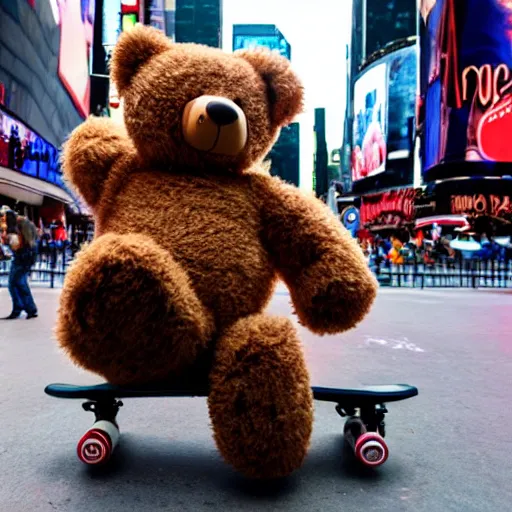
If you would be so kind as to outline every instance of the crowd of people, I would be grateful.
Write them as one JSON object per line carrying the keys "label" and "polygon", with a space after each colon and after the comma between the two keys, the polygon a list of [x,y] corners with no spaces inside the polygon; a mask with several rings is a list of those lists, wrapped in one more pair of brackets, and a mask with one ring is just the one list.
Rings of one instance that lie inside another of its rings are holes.
{"label": "crowd of people", "polygon": [[456,243],[456,237],[452,234],[441,235],[440,232],[428,239],[421,229],[412,236],[394,235],[387,237],[377,235],[371,238],[359,239],[359,243],[370,267],[375,268],[385,268],[393,265],[422,264],[428,266],[439,264],[453,265],[458,262],[471,260],[486,261],[510,261],[512,257],[512,246],[501,244],[495,239],[484,234],[478,236],[478,242],[474,242],[474,248],[468,243],[466,247],[463,243]]}

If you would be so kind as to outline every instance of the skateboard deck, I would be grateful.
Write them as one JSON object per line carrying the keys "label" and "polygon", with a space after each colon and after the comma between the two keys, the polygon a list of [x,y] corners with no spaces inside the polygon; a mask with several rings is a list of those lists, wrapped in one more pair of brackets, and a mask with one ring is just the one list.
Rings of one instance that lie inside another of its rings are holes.
{"label": "skateboard deck", "polygon": [[[336,404],[336,410],[341,417],[347,417],[343,431],[345,440],[352,448],[357,459],[367,466],[379,466],[387,460],[389,451],[384,439],[385,433],[384,415],[388,412],[384,404],[404,400],[415,396],[419,393],[416,387],[404,384],[368,386],[353,388],[312,387],[314,400],[332,402]],[[46,386],[45,393],[50,396],[65,399],[84,399],[88,401],[83,404],[84,410],[95,412],[95,423],[81,438],[77,447],[77,453],[80,460],[88,465],[104,464],[109,460],[120,438],[120,433],[117,418],[118,409],[124,404],[118,399],[161,397],[207,397],[209,391],[205,388],[168,388],[161,386],[117,386],[106,383],[84,386],[56,383]]]}
{"label": "skateboard deck", "polygon": [[[45,393],[54,397],[68,399],[78,399],[101,400],[107,398],[134,398],[157,397],[204,397],[208,396],[208,390],[203,388],[194,389],[190,388],[168,388],[156,386],[137,386],[131,387],[117,386],[107,383],[81,386],[70,384],[60,384],[56,383],[48,385],[45,389]],[[367,404],[387,403],[403,400],[417,395],[418,391],[415,387],[403,384],[368,386],[357,388],[312,387],[313,396],[317,401],[340,402],[346,403],[353,402],[359,406]]]}

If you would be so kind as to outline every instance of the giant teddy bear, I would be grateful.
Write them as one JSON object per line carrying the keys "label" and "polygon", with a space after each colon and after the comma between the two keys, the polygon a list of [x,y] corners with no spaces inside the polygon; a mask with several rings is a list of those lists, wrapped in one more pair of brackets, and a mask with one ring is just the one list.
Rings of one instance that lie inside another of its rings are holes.
{"label": "giant teddy bear", "polygon": [[178,383],[209,386],[208,406],[216,443],[224,459],[249,478],[273,478],[288,475],[302,464],[309,444],[313,419],[312,395],[308,373],[296,329],[289,319],[264,313],[279,278],[287,285],[299,322],[317,334],[338,333],[355,326],[367,314],[376,294],[376,284],[356,243],[322,202],[271,176],[261,163],[279,135],[280,128],[290,123],[303,108],[303,88],[285,58],[261,49],[230,54],[196,44],[174,44],[156,29],[139,26],[121,36],[113,54],[111,76],[124,102],[125,127],[104,118],[90,118],[72,133],[63,150],[63,167],[66,178],[93,210],[96,231],[94,241],[79,252],[67,275],[60,303],[56,333],[60,345],[74,362],[115,384]]}

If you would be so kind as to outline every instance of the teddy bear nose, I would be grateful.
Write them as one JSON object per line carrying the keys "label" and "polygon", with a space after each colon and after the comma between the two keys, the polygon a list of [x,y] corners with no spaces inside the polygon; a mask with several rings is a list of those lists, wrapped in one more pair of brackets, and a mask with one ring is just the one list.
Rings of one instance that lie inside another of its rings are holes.
{"label": "teddy bear nose", "polygon": [[238,114],[236,110],[228,104],[218,101],[210,101],[206,107],[206,112],[213,122],[220,126],[228,125],[234,122],[238,119]]}

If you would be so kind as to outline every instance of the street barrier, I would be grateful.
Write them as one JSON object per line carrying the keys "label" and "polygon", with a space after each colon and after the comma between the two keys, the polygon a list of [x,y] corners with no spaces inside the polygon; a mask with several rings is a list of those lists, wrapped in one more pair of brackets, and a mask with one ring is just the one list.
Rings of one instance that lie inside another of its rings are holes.
{"label": "street barrier", "polygon": [[[55,287],[61,287],[64,279],[67,268],[73,257],[73,255],[69,247],[59,247],[51,245],[41,248],[38,253],[36,262],[31,269],[30,281],[31,285]],[[8,287],[8,277],[12,260],[2,260],[0,263],[0,287]]]}
{"label": "street barrier", "polygon": [[421,264],[385,265],[372,268],[381,286],[413,288],[512,288],[512,261],[484,260],[464,260],[456,262],[440,262],[430,265]]}
{"label": "street barrier", "polygon": [[[400,265],[384,264],[377,266],[371,264],[371,268],[382,287],[416,288],[512,288],[512,261],[494,260],[462,260],[456,261],[444,260],[430,265],[419,263],[408,263]],[[30,280],[31,284],[36,286],[61,287],[68,267],[73,258],[73,251],[69,247],[61,248],[54,246],[47,246],[38,253],[37,260],[32,269]],[[8,283],[8,276],[11,262],[8,260],[0,261],[0,287],[6,287]]]}

